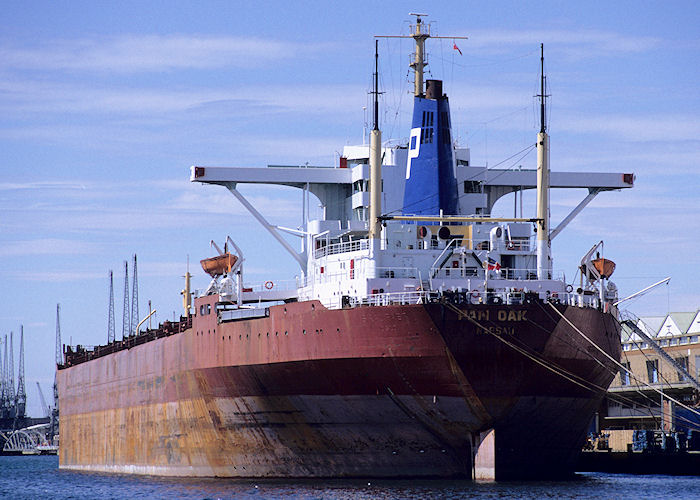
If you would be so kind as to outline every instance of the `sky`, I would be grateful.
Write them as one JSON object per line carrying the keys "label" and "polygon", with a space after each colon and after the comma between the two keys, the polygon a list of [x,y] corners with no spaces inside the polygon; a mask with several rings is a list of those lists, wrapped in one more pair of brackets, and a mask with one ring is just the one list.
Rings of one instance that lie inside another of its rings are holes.
{"label": "sky", "polygon": [[[535,168],[536,155],[528,155],[517,165],[505,160],[534,142],[538,126],[535,104],[539,74],[539,44],[544,43],[550,103],[551,170],[635,173],[634,189],[602,193],[552,242],[555,265],[572,281],[581,256],[602,238],[606,256],[618,264],[613,278],[624,297],[670,275],[670,283],[625,304],[637,316],[662,315],[670,311],[695,311],[700,305],[696,276],[700,271],[700,92],[700,3],[688,2],[434,2],[428,6],[406,2],[54,1],[5,2],[0,19],[0,335],[13,334],[17,372],[20,326],[25,334],[25,378],[30,416],[42,415],[36,383],[49,398],[54,376],[56,304],[60,303],[62,342],[89,345],[106,343],[109,296],[108,272],[113,269],[117,339],[122,332],[123,263],[137,253],[141,318],[151,302],[159,322],[179,314],[188,258],[195,288],[205,288],[208,281],[197,262],[214,254],[208,242],[232,237],[244,251],[246,280],[254,283],[295,277],[299,272],[294,262],[224,188],[189,183],[189,166],[335,165],[344,145],[361,143],[373,67],[374,35],[408,34],[409,12],[427,12],[433,35],[469,37],[465,40],[428,40],[428,77],[442,79],[451,103],[453,134],[460,146],[471,147],[472,165]],[[407,69],[412,41],[386,38],[380,42],[381,125],[384,139],[396,145],[407,139],[410,125],[412,76]],[[272,223],[294,228],[301,224],[301,193],[290,188],[241,186],[241,190]],[[583,190],[552,192],[552,220],[555,225],[587,194]],[[513,198],[509,195],[496,204],[494,215],[513,216]],[[526,194],[524,211],[534,215],[534,193]]]}

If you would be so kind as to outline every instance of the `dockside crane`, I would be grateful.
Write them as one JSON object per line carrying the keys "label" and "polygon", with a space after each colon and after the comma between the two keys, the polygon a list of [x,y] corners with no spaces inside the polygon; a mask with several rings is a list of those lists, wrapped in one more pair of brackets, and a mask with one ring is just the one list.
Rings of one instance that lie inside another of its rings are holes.
{"label": "dockside crane", "polygon": [[[59,398],[57,382],[57,368],[56,370],[54,380],[53,391],[54,403],[50,413],[51,421],[48,436],[50,442],[52,442],[54,436],[58,434],[59,410]],[[60,316],[60,304],[57,304],[56,321],[56,367],[63,365],[63,351],[61,339]]]}
{"label": "dockside crane", "polygon": [[129,336],[130,332],[130,322],[129,299],[129,293],[128,270],[128,261],[124,261],[124,268],[125,272],[124,279],[124,286],[123,309],[123,319],[122,336],[122,340]]}
{"label": "dockside crane", "polygon": [[108,344],[114,343],[115,339],[115,324],[114,297],[113,274],[112,269],[109,272],[109,301],[108,324]]}
{"label": "dockside crane", "polygon": [[9,417],[13,419],[17,417],[17,413],[16,400],[14,388],[14,356],[13,333],[11,330],[10,335],[9,360],[8,379],[7,400],[9,409]]}
{"label": "dockside crane", "polygon": [[[61,336],[60,319],[60,304],[57,304],[56,313],[56,335],[55,356],[55,360],[57,367],[63,365],[63,356]],[[57,371],[55,374],[53,389],[54,395],[54,404],[55,408],[58,408],[58,398],[57,375]]]}
{"label": "dockside crane", "polygon": [[20,341],[19,364],[17,391],[15,397],[15,404],[16,412],[15,417],[22,420],[25,416],[26,404],[25,378],[24,339],[23,324],[20,333]]}
{"label": "dockside crane", "polygon": [[133,256],[133,274],[132,297],[131,315],[130,334],[137,335],[138,333],[139,313],[138,284],[137,261],[137,256],[135,253]]}
{"label": "dockside crane", "polygon": [[10,394],[8,375],[8,340],[7,335],[5,335],[3,344],[4,350],[2,361],[2,383],[1,406],[2,413],[1,418],[5,419],[9,418],[10,402],[9,394]]}

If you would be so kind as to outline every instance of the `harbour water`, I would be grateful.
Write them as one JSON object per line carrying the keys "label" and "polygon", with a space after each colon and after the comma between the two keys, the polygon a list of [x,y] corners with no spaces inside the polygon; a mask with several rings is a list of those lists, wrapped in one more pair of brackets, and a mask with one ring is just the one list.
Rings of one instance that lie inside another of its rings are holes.
{"label": "harbour water", "polygon": [[571,481],[474,483],[467,481],[425,480],[416,481],[348,480],[249,480],[165,478],[58,471],[58,459],[54,456],[38,456],[22,457],[0,456],[0,498],[27,499],[222,499],[244,498],[267,499],[286,498],[309,499],[413,499],[435,498],[446,499],[471,498],[555,498],[559,499],[602,498],[610,499],[637,498],[669,499],[700,498],[700,476],[620,475],[596,473],[579,474],[577,479]]}

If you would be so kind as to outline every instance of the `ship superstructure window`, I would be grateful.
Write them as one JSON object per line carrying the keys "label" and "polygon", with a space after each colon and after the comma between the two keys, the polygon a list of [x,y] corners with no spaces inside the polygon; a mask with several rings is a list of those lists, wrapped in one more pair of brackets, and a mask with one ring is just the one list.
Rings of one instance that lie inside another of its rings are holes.
{"label": "ship superstructure window", "polygon": [[368,181],[364,179],[356,180],[353,184],[353,191],[354,193],[361,192],[365,192],[367,191]]}
{"label": "ship superstructure window", "polygon": [[481,193],[483,192],[482,183],[479,181],[464,181],[464,193]]}
{"label": "ship superstructure window", "polygon": [[[688,369],[688,357],[686,356],[684,357],[680,357],[675,359],[676,363],[682,368],[687,371]],[[678,382],[682,382],[687,380],[687,378],[682,371],[677,371],[678,377]]]}
{"label": "ship superstructure window", "polygon": [[366,221],[368,220],[367,211],[367,207],[358,207],[353,209],[354,217],[355,220],[362,221]]}
{"label": "ship superstructure window", "polygon": [[646,363],[648,378],[649,383],[659,383],[658,363],[658,359],[654,360],[647,360]]}
{"label": "ship superstructure window", "polygon": [[630,363],[628,362],[624,362],[620,364],[624,367],[624,369],[620,369],[620,384],[623,385],[630,385],[630,377],[629,373],[630,367]]}

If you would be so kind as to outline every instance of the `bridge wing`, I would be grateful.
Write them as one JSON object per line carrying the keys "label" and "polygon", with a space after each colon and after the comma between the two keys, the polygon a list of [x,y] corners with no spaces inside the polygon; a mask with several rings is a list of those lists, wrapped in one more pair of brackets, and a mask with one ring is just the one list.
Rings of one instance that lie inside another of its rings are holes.
{"label": "bridge wing", "polygon": [[263,168],[249,167],[214,167],[192,166],[190,181],[214,184],[245,183],[260,184],[274,184],[302,188],[307,184],[330,184],[334,185],[351,184],[351,170],[346,168],[306,167],[285,167],[279,166]]}

